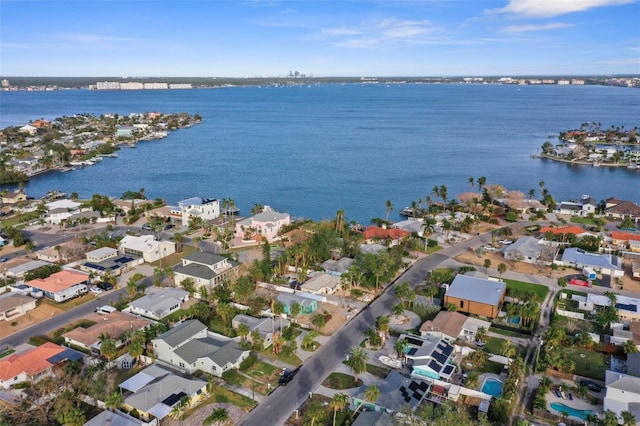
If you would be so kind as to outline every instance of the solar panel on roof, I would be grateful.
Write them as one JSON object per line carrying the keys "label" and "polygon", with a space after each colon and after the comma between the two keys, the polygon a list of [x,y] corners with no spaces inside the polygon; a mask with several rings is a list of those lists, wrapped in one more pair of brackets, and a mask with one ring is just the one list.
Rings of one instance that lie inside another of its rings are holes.
{"label": "solar panel on roof", "polygon": [[449,365],[445,366],[445,367],[443,371],[443,374],[448,375],[453,371],[454,367],[455,366]]}
{"label": "solar panel on roof", "polygon": [[428,389],[429,385],[425,382],[421,382],[419,386],[418,386],[420,390],[425,391]]}
{"label": "solar panel on roof", "polygon": [[186,396],[186,393],[182,392],[181,392],[177,394],[173,394],[164,399],[162,402],[163,403],[168,406],[171,407],[181,400],[183,398],[182,397]]}
{"label": "solar panel on roof", "polygon": [[448,357],[453,351],[453,347],[449,346],[447,348],[442,351],[444,355]]}
{"label": "solar panel on roof", "polygon": [[407,402],[409,402],[411,399],[411,397],[407,395],[407,396],[404,397],[404,401]]}
{"label": "solar panel on roof", "polygon": [[418,384],[416,382],[412,381],[409,386],[409,389],[413,391],[414,391],[418,388]]}
{"label": "solar panel on roof", "polygon": [[441,365],[436,362],[435,360],[431,360],[428,365],[431,369],[437,372],[439,372],[441,368]]}
{"label": "solar panel on roof", "polygon": [[440,364],[444,364],[446,362],[447,358],[445,355],[438,352],[433,352],[433,358],[435,358]]}
{"label": "solar panel on roof", "polygon": [[414,399],[419,400],[423,397],[422,396],[420,393],[414,392],[413,395],[412,395]]}
{"label": "solar panel on roof", "polygon": [[407,342],[412,345],[418,346],[422,346],[423,342],[422,340],[416,339],[410,337],[406,337]]}
{"label": "solar panel on roof", "polygon": [[419,349],[415,348],[411,348],[407,353],[409,355],[414,355],[417,351]]}

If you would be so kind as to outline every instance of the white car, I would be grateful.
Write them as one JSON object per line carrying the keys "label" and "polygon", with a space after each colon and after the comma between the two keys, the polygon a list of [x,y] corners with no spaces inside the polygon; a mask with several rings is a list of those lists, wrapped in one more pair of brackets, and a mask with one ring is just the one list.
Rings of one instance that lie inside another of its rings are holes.
{"label": "white car", "polygon": [[95,287],[90,289],[90,292],[95,293],[93,294],[98,295],[102,293],[103,291],[102,289]]}
{"label": "white car", "polygon": [[499,243],[501,244],[508,245],[513,243],[514,242],[510,240],[506,240],[506,239],[504,240],[500,240]]}

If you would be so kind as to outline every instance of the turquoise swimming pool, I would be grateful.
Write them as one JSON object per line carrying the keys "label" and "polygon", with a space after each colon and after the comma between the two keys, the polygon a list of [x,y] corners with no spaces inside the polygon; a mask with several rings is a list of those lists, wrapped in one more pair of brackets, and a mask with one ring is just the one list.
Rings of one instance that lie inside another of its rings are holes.
{"label": "turquoise swimming pool", "polygon": [[495,397],[499,397],[502,393],[503,386],[503,382],[493,378],[486,378],[481,389],[482,392],[491,395]]}
{"label": "turquoise swimming pool", "polygon": [[550,404],[551,408],[559,412],[564,412],[571,416],[576,417],[582,420],[585,420],[587,415],[591,414],[595,415],[596,413],[591,410],[578,410],[561,403],[554,402]]}

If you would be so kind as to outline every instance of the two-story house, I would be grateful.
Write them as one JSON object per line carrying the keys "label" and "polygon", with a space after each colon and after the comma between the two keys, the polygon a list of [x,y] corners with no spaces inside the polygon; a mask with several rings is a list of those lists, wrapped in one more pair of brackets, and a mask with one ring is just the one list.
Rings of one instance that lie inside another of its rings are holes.
{"label": "two-story house", "polygon": [[205,252],[195,251],[186,256],[182,260],[182,264],[175,268],[175,281],[178,285],[186,279],[193,279],[197,292],[202,286],[209,290],[222,283],[226,279],[235,277],[238,272],[238,264],[230,261],[226,258],[216,254]]}
{"label": "two-story house", "polygon": [[290,215],[287,213],[282,213],[266,208],[264,211],[253,216],[236,222],[236,230],[235,235],[240,238],[247,239],[261,239],[264,237],[267,241],[271,242],[275,240],[279,232],[282,227],[291,223]]}
{"label": "two-story house", "polygon": [[214,199],[198,197],[193,197],[178,202],[178,206],[180,213],[183,226],[187,226],[192,218],[198,217],[204,220],[211,220],[220,216],[220,203],[218,199]]}

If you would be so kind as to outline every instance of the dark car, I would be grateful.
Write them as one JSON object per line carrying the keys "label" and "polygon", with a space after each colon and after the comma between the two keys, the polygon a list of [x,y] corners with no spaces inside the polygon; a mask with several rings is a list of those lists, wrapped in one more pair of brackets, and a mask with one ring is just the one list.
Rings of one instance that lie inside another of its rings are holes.
{"label": "dark car", "polygon": [[114,289],[112,288],[114,287],[110,284],[106,282],[98,282],[96,285],[96,287],[106,291]]}
{"label": "dark car", "polygon": [[279,380],[279,384],[283,386],[286,386],[293,378],[295,374],[296,370],[285,370],[281,376]]}
{"label": "dark car", "polygon": [[8,261],[8,258],[4,257],[2,258],[0,258],[0,263],[4,263]]}
{"label": "dark car", "polygon": [[168,224],[164,226],[164,230],[169,230],[175,227],[174,226],[173,224]]}
{"label": "dark car", "polygon": [[587,387],[590,390],[595,392],[599,392],[603,389],[600,388],[602,387],[597,384],[593,382],[588,380],[583,380],[585,381],[580,382],[580,385]]}

